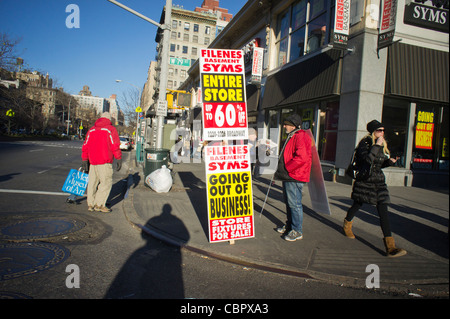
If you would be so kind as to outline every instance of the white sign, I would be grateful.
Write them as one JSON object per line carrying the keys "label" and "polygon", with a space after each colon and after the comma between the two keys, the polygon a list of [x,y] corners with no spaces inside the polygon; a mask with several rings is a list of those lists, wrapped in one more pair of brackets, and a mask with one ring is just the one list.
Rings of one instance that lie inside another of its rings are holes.
{"label": "white sign", "polygon": [[156,116],[167,116],[167,109],[168,104],[166,100],[158,100],[156,106]]}
{"label": "white sign", "polygon": [[262,68],[264,52],[264,48],[256,47],[253,50],[253,54],[252,73],[252,77],[251,79],[252,83],[256,84],[260,84],[261,83],[262,75]]}

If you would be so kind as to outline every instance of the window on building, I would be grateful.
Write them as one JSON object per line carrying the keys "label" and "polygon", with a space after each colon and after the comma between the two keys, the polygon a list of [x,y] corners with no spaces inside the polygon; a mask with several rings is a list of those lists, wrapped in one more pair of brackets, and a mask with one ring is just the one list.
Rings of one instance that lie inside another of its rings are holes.
{"label": "window on building", "polygon": [[177,37],[177,32],[173,31],[171,33],[171,39],[176,39]]}
{"label": "window on building", "polygon": [[176,45],[175,44],[171,44],[170,46],[170,50],[171,52],[175,52],[176,50]]}
{"label": "window on building", "polygon": [[188,46],[183,46],[182,48],[182,52],[183,54],[187,54],[188,52]]}
{"label": "window on building", "polygon": [[178,22],[176,21],[178,20],[172,20],[172,29],[177,29]]}
{"label": "window on building", "polygon": [[205,34],[209,34],[207,35],[211,34],[211,27],[210,26],[206,26],[205,29]]}
{"label": "window on building", "polygon": [[173,68],[169,68],[168,73],[169,76],[173,76],[174,73],[174,69]]}
{"label": "window on building", "polygon": [[204,39],[204,43],[205,45],[209,45],[210,43],[210,38],[209,37],[205,37]]}
{"label": "window on building", "polygon": [[185,22],[184,25],[184,30],[189,31],[190,29],[190,23],[189,22]]}
{"label": "window on building", "polygon": [[195,32],[199,32],[199,25],[198,24],[194,24],[193,27],[193,31]]}
{"label": "window on building", "polygon": [[192,42],[194,43],[198,43],[198,36],[197,35],[193,35]]}
{"label": "window on building", "polygon": [[189,42],[189,34],[188,33],[184,33],[183,36],[183,41],[185,41]]}
{"label": "window on building", "polygon": [[396,164],[397,167],[405,167],[405,162],[407,145],[408,119],[409,102],[385,98],[383,107],[382,118],[382,122],[385,126],[385,131],[384,136],[387,142],[388,148],[392,157],[400,157]]}
{"label": "window on building", "polygon": [[181,78],[186,78],[186,70],[181,70],[180,73]]}
{"label": "window on building", "polygon": [[167,83],[167,88],[169,89],[173,89],[173,81],[172,80],[168,80]]}
{"label": "window on building", "polygon": [[448,108],[435,105],[429,105],[422,103],[417,103],[416,108],[412,157],[411,169],[438,170],[449,171],[449,126],[448,121],[449,115]]}
{"label": "window on building", "polygon": [[197,48],[196,47],[192,47],[191,52],[192,55],[197,55],[198,53]]}
{"label": "window on building", "polygon": [[278,57],[277,62],[277,66],[281,66],[307,54],[315,51],[323,47],[328,44],[330,36],[331,25],[333,20],[332,13],[334,9],[334,1],[322,0],[299,0],[277,16],[276,33],[276,45]]}

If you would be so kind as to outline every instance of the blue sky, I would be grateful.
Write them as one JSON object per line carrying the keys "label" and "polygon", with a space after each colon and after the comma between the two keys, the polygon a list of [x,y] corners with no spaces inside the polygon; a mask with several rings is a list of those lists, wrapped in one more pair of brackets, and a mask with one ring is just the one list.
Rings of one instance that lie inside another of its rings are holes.
{"label": "blue sky", "polygon": [[[0,32],[6,33],[13,38],[18,37],[22,39],[18,47],[20,55],[31,69],[47,73],[69,94],[78,94],[84,85],[88,85],[93,95],[107,98],[112,94],[116,94],[120,101],[124,92],[133,88],[128,83],[116,83],[115,79],[119,79],[142,88],[146,80],[150,61],[155,60],[155,38],[157,27],[130,13],[106,0],[0,0]],[[166,0],[116,0],[158,23]],[[72,12],[66,12],[66,7],[71,4],[76,4],[80,11],[80,28],[66,28],[66,19]],[[223,0],[218,4],[234,15],[240,10],[247,0]],[[173,5],[182,5],[184,9],[191,10],[201,6],[203,0],[172,0]]]}

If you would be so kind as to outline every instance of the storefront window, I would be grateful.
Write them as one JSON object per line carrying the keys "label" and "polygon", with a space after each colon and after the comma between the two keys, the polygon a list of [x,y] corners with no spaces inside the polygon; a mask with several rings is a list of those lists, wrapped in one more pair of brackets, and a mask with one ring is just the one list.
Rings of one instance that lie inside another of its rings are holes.
{"label": "storefront window", "polygon": [[440,170],[449,171],[449,152],[450,154],[449,145],[450,141],[449,140],[449,109],[445,107],[442,108],[442,113],[440,131],[440,135],[438,149],[438,169]]}
{"label": "storefront window", "polygon": [[320,121],[319,144],[318,150],[320,159],[325,161],[334,162],[336,155],[336,149],[338,128],[339,114],[339,102],[338,101],[334,102],[328,102],[323,110],[320,111]]}
{"label": "storefront window", "polygon": [[278,130],[278,111],[276,110],[269,110],[268,115],[267,122],[268,134],[268,138],[276,143],[278,142],[277,140],[277,136],[272,136],[272,132],[275,132],[272,130],[276,129],[277,132]]}
{"label": "storefront window", "polygon": [[383,108],[382,122],[385,126],[385,138],[387,142],[391,158],[400,157],[395,166],[400,167],[405,167],[407,134],[408,120],[408,109],[409,103],[400,101],[389,100],[385,100]]}
{"label": "storefront window", "polygon": [[[414,169],[435,170],[448,170],[448,111],[438,106],[430,106],[417,104],[416,111],[412,159],[412,163],[411,167]],[[443,117],[447,114],[447,118]]]}

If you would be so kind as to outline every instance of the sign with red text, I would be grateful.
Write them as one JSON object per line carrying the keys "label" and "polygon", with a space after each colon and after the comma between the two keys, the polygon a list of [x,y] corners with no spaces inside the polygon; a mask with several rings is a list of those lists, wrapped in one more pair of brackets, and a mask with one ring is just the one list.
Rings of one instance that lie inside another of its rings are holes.
{"label": "sign with red text", "polygon": [[262,76],[263,63],[264,53],[264,48],[259,47],[255,47],[253,50],[252,72],[251,81],[254,84],[261,84]]}
{"label": "sign with red text", "polygon": [[346,49],[348,41],[350,20],[350,0],[336,0],[335,11],[335,19],[333,41],[333,47],[340,49]]}
{"label": "sign with red text", "polygon": [[248,145],[228,145],[226,146],[205,146],[205,155],[207,194],[209,241],[214,242],[227,241],[254,237],[253,205],[252,198],[252,187],[250,157]]}
{"label": "sign with red text", "polygon": [[243,53],[241,50],[201,49],[200,58],[200,72],[202,97],[203,125],[203,140],[207,141],[248,139],[246,95],[245,88],[245,73]]}
{"label": "sign with red text", "polygon": [[392,44],[395,33],[396,18],[397,6],[397,0],[381,0],[381,11],[379,23],[378,46],[378,50],[382,48],[386,47]]}
{"label": "sign with red text", "polygon": [[415,134],[415,147],[419,149],[424,149],[433,150],[433,144],[434,122],[434,112],[419,111],[417,115],[417,120]]}

